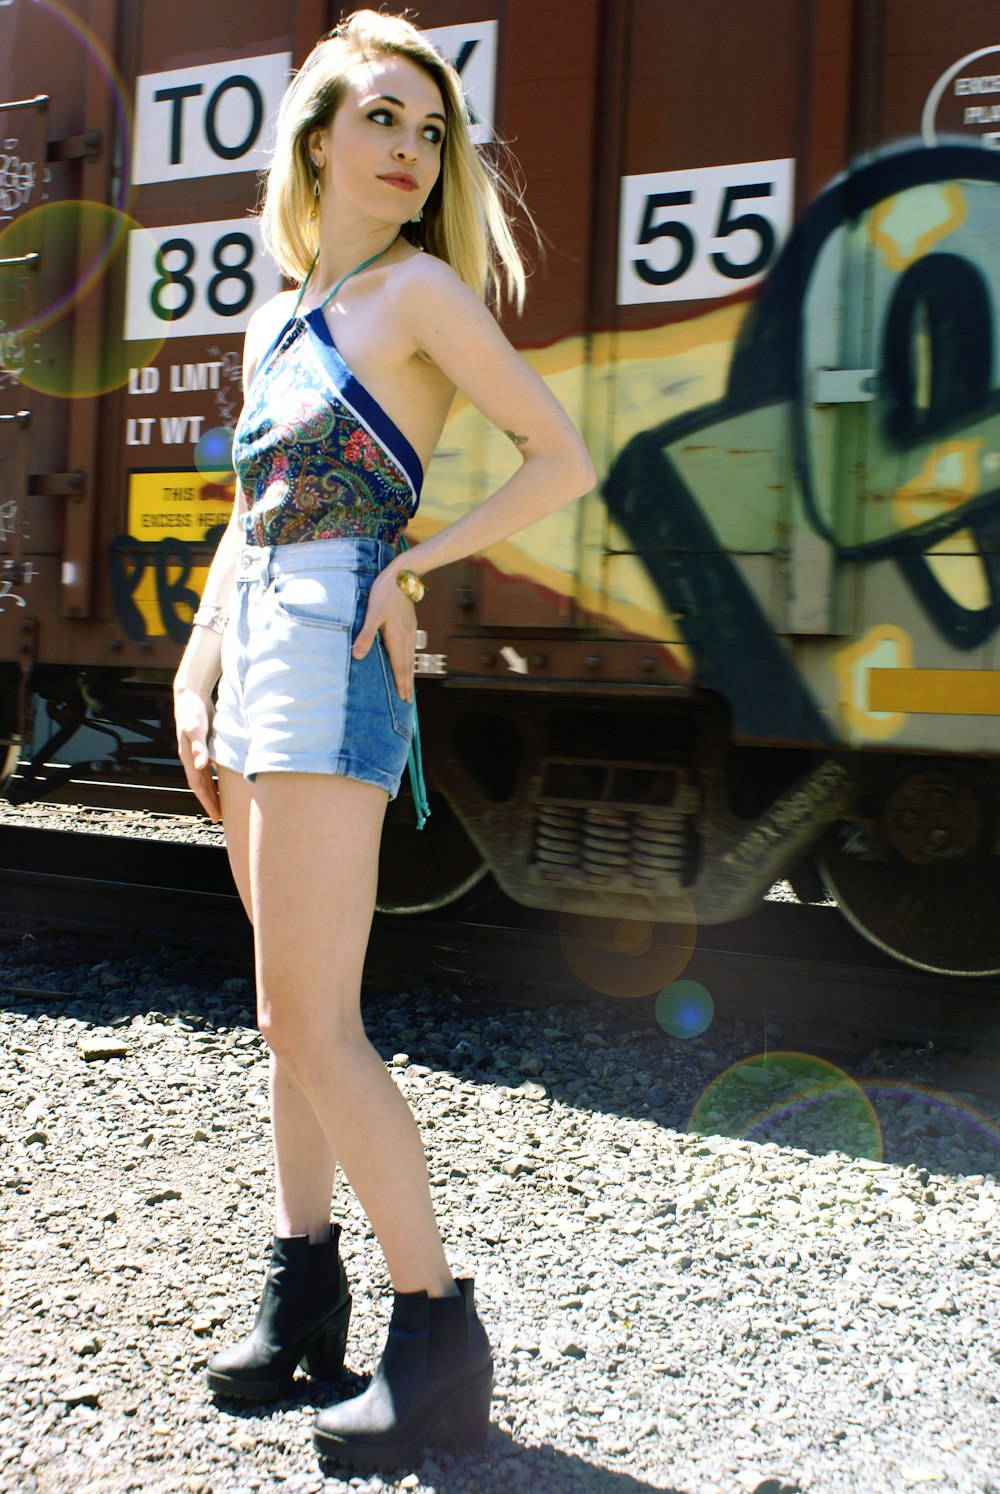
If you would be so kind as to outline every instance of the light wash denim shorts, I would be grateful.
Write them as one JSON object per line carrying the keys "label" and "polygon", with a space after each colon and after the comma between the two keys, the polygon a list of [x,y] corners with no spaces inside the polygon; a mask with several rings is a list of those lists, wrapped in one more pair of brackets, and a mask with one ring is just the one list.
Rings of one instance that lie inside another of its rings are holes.
{"label": "light wash denim shorts", "polygon": [[353,659],[351,647],[363,624],[372,580],[394,555],[392,546],[376,540],[343,538],[261,547],[245,545],[237,561],[237,606],[223,637],[222,666],[210,751],[215,762],[252,780],[261,772],[294,772],[342,775],[373,784],[395,797],[406,765],[413,728],[413,706],[398,695],[381,635],[363,660]]}

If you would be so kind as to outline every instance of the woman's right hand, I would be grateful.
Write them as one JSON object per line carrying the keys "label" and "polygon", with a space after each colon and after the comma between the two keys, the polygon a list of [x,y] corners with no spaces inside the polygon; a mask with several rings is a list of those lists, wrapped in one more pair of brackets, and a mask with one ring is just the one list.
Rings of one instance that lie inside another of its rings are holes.
{"label": "woman's right hand", "polygon": [[190,687],[183,687],[174,691],[174,707],[178,752],[188,784],[212,822],[221,820],[221,805],[217,782],[212,772],[208,744],[213,707],[211,697],[205,697]]}

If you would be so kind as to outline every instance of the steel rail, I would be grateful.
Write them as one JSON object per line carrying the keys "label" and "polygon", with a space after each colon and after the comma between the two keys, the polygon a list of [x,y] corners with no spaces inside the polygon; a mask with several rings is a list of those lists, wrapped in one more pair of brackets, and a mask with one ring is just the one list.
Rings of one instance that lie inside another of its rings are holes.
{"label": "steel rail", "polygon": [[[692,952],[663,946],[672,974],[699,982],[711,993],[717,1015],[745,1022],[750,1046],[802,1047],[846,1060],[880,1041],[968,1048],[1000,1040],[1000,983],[958,980],[897,967],[850,932],[834,908],[770,902],[756,916],[736,924],[702,929]],[[71,932],[193,947],[248,968],[252,959],[251,930],[231,881],[223,849],[169,841],[3,826],[0,830],[0,930],[6,939]],[[585,967],[583,943],[556,916],[524,909],[499,898],[477,918],[375,916],[365,975],[368,989],[398,989],[413,980],[429,980],[464,993],[472,1008],[490,1005],[537,1008],[559,1001],[595,1000],[600,994],[573,972]],[[605,1002],[626,1024],[639,1020],[655,1021],[655,993]]]}

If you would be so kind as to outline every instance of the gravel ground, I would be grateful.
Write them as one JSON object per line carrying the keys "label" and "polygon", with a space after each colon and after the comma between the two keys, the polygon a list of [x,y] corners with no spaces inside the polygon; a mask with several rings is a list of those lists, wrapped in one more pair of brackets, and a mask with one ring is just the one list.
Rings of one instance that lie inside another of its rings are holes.
{"label": "gravel ground", "polygon": [[853,1086],[827,1064],[782,1055],[773,1029],[767,1063],[757,1057],[761,1037],[744,1024],[717,1020],[697,1039],[671,1038],[655,1022],[652,1003],[586,1003],[525,1012],[468,1003],[438,984],[365,1000],[370,1034],[418,1114],[454,1270],[476,1276],[479,1305],[496,1347],[497,1383],[489,1445],[481,1457],[429,1459],[397,1478],[323,1476],[310,1446],[315,1409],[361,1387],[381,1347],[390,1301],[380,1253],[346,1187],[336,1202],[355,1299],[346,1375],[333,1385],[309,1382],[265,1413],[212,1402],[200,1373],[213,1349],[246,1331],[254,1313],[270,1232],[265,1052],[253,1024],[247,976],[185,953],[31,938],[0,946],[0,1110],[3,1118],[0,1490],[29,1494],[220,1494],[405,1489],[424,1494],[589,1494],[945,1490],[1000,1494],[1000,1202],[996,1103],[948,1090],[949,1054],[892,1050],[868,1056]]}

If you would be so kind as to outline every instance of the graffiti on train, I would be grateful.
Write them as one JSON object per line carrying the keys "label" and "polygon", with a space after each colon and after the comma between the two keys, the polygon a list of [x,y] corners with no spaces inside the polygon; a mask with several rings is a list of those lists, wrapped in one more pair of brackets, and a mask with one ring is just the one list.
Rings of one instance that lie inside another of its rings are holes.
{"label": "graffiti on train", "polygon": [[[1000,626],[1000,407],[998,379],[1000,264],[995,251],[1000,155],[976,145],[900,150],[848,174],[815,200],[789,239],[735,337],[722,397],[642,426],[620,446],[603,489],[610,519],[624,534],[672,616],[681,616],[699,681],[733,703],[736,731],[815,743],[840,739],[847,721],[858,728],[857,702],[843,699],[844,652],[864,626],[907,621],[924,669],[949,665],[988,643]],[[871,736],[885,735],[885,712],[871,711]],[[802,668],[794,645],[800,638],[816,643]]]}
{"label": "graffiti on train", "polygon": [[19,140],[15,137],[8,137],[3,140],[0,152],[0,223],[10,218],[30,201],[37,180],[37,166],[35,161],[23,159],[19,153]]}
{"label": "graffiti on train", "polygon": [[119,625],[130,640],[137,642],[164,635],[176,643],[185,644],[190,633],[191,622],[207,574],[206,549],[210,554],[221,538],[226,526],[221,524],[209,530],[197,545],[173,536],[146,541],[125,534],[115,539],[109,547],[109,576],[113,609]]}

